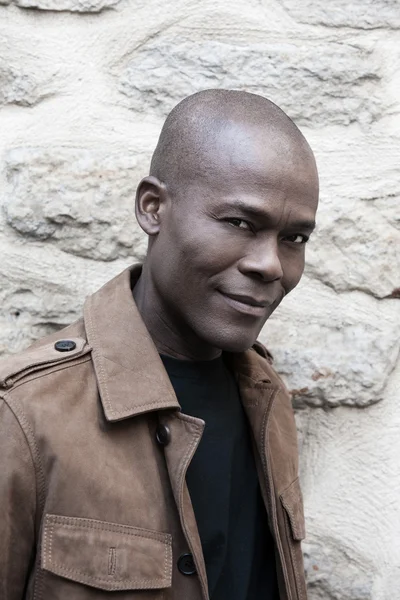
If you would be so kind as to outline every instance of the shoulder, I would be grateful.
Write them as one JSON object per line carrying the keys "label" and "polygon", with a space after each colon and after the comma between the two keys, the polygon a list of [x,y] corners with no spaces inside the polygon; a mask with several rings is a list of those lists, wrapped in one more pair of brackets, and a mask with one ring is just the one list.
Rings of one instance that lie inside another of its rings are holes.
{"label": "shoulder", "polygon": [[41,376],[48,375],[63,368],[72,367],[92,351],[86,339],[83,322],[80,320],[64,329],[36,342],[24,351],[0,360],[0,395],[7,393],[17,387]]}

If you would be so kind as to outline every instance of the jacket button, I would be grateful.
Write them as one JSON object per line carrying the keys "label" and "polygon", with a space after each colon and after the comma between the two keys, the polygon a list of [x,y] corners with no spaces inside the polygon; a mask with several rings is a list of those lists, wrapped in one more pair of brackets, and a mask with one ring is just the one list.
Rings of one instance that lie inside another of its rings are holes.
{"label": "jacket button", "polygon": [[196,573],[196,569],[193,558],[192,554],[188,553],[184,553],[186,554],[183,554],[179,557],[177,565],[180,572],[184,575],[192,575]]}
{"label": "jacket button", "polygon": [[55,350],[59,351],[60,352],[68,352],[73,350],[76,348],[76,344],[74,341],[70,340],[60,340],[56,342],[54,346]]}
{"label": "jacket button", "polygon": [[157,426],[156,435],[156,439],[159,444],[163,446],[165,446],[169,444],[171,437],[170,428],[166,425],[161,424]]}

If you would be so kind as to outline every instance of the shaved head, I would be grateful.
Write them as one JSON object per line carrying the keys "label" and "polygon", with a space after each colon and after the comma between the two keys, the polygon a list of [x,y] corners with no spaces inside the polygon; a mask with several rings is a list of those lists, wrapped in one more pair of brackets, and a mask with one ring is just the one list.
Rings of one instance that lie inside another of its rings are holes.
{"label": "shaved head", "polygon": [[299,283],[304,267],[305,246],[314,228],[318,197],[318,177],[313,153],[299,129],[281,109],[263,97],[241,91],[207,90],[190,96],[177,105],[167,117],[152,159],[150,174],[139,183],[136,196],[136,217],[149,238],[148,250],[141,277],[133,292],[146,324],[160,352],[185,359],[210,359],[222,351],[240,352],[252,345],[265,322],[282,300]]}
{"label": "shaved head", "polygon": [[216,169],[220,174],[223,163],[227,162],[232,166],[232,159],[237,152],[251,159],[253,142],[258,141],[281,154],[291,154],[294,162],[298,161],[299,155],[307,155],[313,163],[314,159],[308,143],[296,125],[279,107],[269,100],[261,96],[241,91],[217,89],[210,89],[191,95],[179,103],[169,114],[162,129],[151,163],[150,174],[156,177],[167,185],[171,193],[193,177],[209,176]]}

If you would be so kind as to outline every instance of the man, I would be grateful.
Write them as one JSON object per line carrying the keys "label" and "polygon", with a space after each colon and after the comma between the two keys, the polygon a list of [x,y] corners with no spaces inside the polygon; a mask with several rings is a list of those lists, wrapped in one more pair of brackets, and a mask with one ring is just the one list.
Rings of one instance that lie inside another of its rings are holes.
{"label": "man", "polygon": [[270,354],[255,340],[268,317],[299,281],[303,271],[305,244],[313,228],[318,198],[318,178],[313,154],[299,130],[279,108],[262,97],[237,91],[207,90],[185,99],[168,116],[151,163],[150,175],[142,180],[137,188],[136,219],[150,238],[145,263],[124,272],[86,300],[83,319],[0,364],[0,451],[1,455],[0,598],[7,600],[79,600],[106,598],[141,600],[306,600],[300,543],[304,536],[304,519],[298,477],[296,432],[289,396],[270,364]]}

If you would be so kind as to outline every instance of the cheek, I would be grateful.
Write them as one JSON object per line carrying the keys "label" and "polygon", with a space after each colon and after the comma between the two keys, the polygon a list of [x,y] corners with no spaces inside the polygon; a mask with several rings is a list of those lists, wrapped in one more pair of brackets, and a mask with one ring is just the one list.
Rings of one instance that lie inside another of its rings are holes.
{"label": "cheek", "polygon": [[198,289],[200,284],[209,274],[212,267],[210,258],[213,254],[210,240],[205,236],[200,236],[197,231],[192,230],[185,225],[175,227],[168,230],[161,231],[155,243],[153,257],[157,279],[161,285],[164,293],[174,298],[177,303],[182,296],[186,298]]}
{"label": "cheek", "polygon": [[177,249],[179,249],[179,260],[180,268],[195,272],[199,275],[216,273],[227,268],[237,260],[241,251],[238,244],[232,242],[231,236],[226,236],[223,231],[212,222],[205,225],[200,221],[197,226],[180,228],[177,238]]}
{"label": "cheek", "polygon": [[285,294],[287,294],[296,287],[300,280],[304,270],[305,261],[304,258],[304,250],[300,252],[295,256],[285,256],[282,261],[283,272],[284,274],[282,284],[285,290]]}

